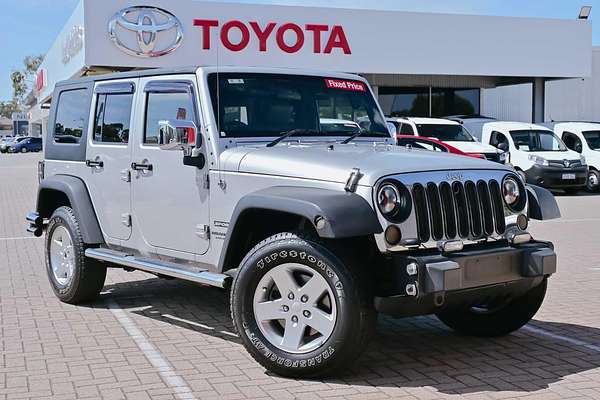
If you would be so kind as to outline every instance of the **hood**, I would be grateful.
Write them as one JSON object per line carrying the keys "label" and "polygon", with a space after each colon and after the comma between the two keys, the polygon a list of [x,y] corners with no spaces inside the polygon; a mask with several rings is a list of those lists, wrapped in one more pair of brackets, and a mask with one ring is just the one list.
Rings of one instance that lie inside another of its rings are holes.
{"label": "hood", "polygon": [[562,161],[566,159],[569,160],[579,160],[581,156],[580,154],[571,150],[565,151],[541,151],[527,152],[527,154],[535,155],[541,157],[548,160],[557,161]]}
{"label": "hood", "polygon": [[227,171],[329,181],[342,183],[346,182],[353,168],[359,168],[363,176],[360,181],[360,185],[373,186],[381,177],[394,174],[427,171],[480,169],[511,170],[504,166],[484,160],[445,153],[411,149],[388,145],[377,145],[337,144],[332,147],[323,144],[313,145],[284,144],[270,148],[247,146],[230,149],[221,154],[221,169]]}
{"label": "hood", "polygon": [[490,145],[477,142],[469,142],[460,141],[456,142],[447,142],[451,145],[466,153],[496,153],[500,152],[498,149]]}

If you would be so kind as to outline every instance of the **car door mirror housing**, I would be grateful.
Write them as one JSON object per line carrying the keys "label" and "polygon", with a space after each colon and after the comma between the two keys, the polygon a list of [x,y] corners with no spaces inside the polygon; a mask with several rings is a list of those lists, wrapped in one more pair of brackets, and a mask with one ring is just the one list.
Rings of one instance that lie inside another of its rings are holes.
{"label": "car door mirror housing", "polygon": [[183,150],[184,155],[191,155],[193,149],[197,147],[201,147],[201,137],[197,135],[198,129],[196,125],[193,121],[183,120],[172,120],[170,121],[164,120],[159,122],[159,145],[162,150]]}

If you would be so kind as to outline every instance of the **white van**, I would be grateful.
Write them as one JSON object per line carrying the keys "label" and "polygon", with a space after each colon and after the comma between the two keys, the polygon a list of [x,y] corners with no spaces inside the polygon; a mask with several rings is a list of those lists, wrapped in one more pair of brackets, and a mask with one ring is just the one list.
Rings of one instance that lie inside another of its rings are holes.
{"label": "white van", "polygon": [[393,117],[387,117],[387,122],[393,124],[396,128],[396,135],[411,135],[434,138],[447,143],[468,154],[480,154],[488,160],[504,164],[506,160],[504,152],[492,146],[478,142],[470,133],[469,131],[458,122],[453,120],[440,118]]}
{"label": "white van", "polygon": [[499,121],[485,124],[482,129],[482,143],[489,144],[501,150],[508,152],[508,162],[514,167],[525,182],[552,189],[563,189],[568,192],[575,192],[586,187],[588,172],[585,157],[575,151],[569,150],[560,138],[551,130],[543,126],[528,123]]}
{"label": "white van", "polygon": [[580,154],[585,157],[589,168],[587,186],[588,191],[595,192],[599,190],[600,186],[600,123],[582,122],[561,122],[554,125],[554,131],[563,141],[568,148]]}

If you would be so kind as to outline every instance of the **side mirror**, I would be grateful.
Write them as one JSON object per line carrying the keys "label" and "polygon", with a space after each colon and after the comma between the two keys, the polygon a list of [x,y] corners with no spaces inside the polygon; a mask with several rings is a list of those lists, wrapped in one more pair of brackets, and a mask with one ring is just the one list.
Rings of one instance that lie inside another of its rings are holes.
{"label": "side mirror", "polygon": [[397,130],[395,125],[393,123],[389,122],[386,123],[389,132],[390,134],[395,135],[397,134]]}
{"label": "side mirror", "polygon": [[161,150],[183,150],[184,155],[191,155],[192,151],[196,146],[200,147],[202,143],[197,143],[197,134],[198,130],[196,125],[194,122],[185,120],[176,120],[170,121],[164,120],[159,122],[159,145]]}
{"label": "side mirror", "polygon": [[509,150],[508,145],[506,142],[502,142],[497,145],[497,147],[498,149],[503,151],[505,152]]}

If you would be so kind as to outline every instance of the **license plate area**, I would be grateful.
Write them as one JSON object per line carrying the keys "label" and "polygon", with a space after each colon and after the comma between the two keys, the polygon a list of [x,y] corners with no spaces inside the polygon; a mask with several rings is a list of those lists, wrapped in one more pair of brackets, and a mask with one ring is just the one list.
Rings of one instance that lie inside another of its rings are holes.
{"label": "license plate area", "polygon": [[562,179],[565,180],[574,180],[576,179],[576,175],[571,173],[566,173],[562,174]]}

